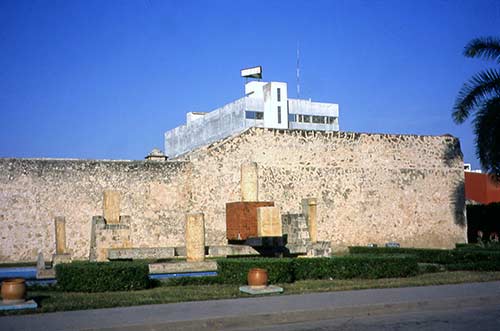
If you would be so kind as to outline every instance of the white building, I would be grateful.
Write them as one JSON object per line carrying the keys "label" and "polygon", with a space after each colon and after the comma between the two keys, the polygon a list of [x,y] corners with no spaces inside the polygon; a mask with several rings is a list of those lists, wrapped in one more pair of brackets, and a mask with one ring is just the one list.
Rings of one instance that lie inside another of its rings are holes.
{"label": "white building", "polygon": [[287,84],[283,82],[272,82],[250,81],[245,86],[245,93],[244,97],[208,113],[196,112],[187,113],[187,123],[165,133],[165,152],[171,159],[201,146],[206,145],[240,132],[250,127],[259,127],[283,129],[295,129],[329,131],[339,131],[339,125],[338,121],[339,111],[338,104],[313,102],[311,100],[295,99],[288,98],[287,89]]}

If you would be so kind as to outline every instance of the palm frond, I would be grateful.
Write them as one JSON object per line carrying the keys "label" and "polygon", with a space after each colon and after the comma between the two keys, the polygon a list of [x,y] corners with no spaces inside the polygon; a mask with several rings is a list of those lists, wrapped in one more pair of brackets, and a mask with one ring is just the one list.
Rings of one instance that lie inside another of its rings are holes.
{"label": "palm frond", "polygon": [[490,59],[500,63],[500,39],[491,37],[475,38],[467,44],[464,50],[464,55],[467,57],[477,57],[486,59]]}
{"label": "palm frond", "polygon": [[484,170],[489,173],[498,181],[500,181],[500,96],[498,96],[488,100],[479,108],[473,123],[475,131],[476,138],[475,142],[477,155]]}
{"label": "palm frond", "polygon": [[455,103],[454,109],[452,116],[456,123],[463,123],[468,117],[471,111],[482,103],[487,97],[500,95],[500,72],[490,68],[489,70],[483,71],[475,75],[466,83],[464,85],[460,91]]}

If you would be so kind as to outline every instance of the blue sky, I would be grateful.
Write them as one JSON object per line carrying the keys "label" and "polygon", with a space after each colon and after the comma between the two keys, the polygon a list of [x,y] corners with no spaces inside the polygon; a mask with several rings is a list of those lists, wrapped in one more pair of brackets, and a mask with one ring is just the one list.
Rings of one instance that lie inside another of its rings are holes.
{"label": "blue sky", "polygon": [[243,95],[243,82],[238,71],[245,66],[263,65],[264,79],[289,82],[289,96],[295,97],[296,46],[300,42],[301,64],[301,97],[340,104],[340,128],[345,131],[424,134],[438,135],[448,133],[460,138],[465,158],[477,168],[471,124],[455,125],[451,119],[451,110],[456,96],[463,83],[479,70],[493,66],[492,62],[468,59],[462,56],[463,47],[470,39],[480,36],[500,36],[500,1],[251,1],[167,1],[147,0],[125,1],[0,1],[0,157],[39,157],[117,159],[141,159],[154,147],[163,148],[163,132],[185,122],[185,113],[189,111],[210,111]]}

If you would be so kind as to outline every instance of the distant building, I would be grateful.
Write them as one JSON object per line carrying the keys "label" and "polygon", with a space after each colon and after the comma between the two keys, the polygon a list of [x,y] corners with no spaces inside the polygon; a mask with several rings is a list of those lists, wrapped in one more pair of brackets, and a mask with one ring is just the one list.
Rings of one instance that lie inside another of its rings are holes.
{"label": "distant building", "polygon": [[464,171],[469,172],[481,173],[482,171],[480,170],[476,170],[478,169],[473,170],[471,164],[469,163],[464,163]]}
{"label": "distant building", "polygon": [[465,196],[468,201],[472,201],[483,204],[487,204],[495,202],[500,202],[500,184],[495,183],[489,175],[487,174],[475,172],[465,171]]}
{"label": "distant building", "polygon": [[162,152],[162,151],[156,148],[155,148],[144,158],[148,161],[163,161],[167,160],[167,158]]}
{"label": "distant building", "polygon": [[186,124],[165,132],[165,152],[171,159],[199,147],[241,132],[250,127],[258,127],[282,129],[300,129],[324,131],[339,131],[339,104],[314,102],[310,100],[288,98],[287,89],[287,84],[283,82],[273,82],[251,81],[245,85],[245,96],[211,112],[193,112],[187,113]]}

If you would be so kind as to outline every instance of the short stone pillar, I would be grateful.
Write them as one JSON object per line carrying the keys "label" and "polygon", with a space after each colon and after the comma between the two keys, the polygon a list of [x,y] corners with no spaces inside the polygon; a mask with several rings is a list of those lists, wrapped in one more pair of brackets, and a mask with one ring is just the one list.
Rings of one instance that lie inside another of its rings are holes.
{"label": "short stone pillar", "polygon": [[119,224],[120,220],[120,192],[112,190],[105,190],[103,194],[103,214],[106,224]]}
{"label": "short stone pillar", "polygon": [[310,239],[312,243],[317,243],[317,198],[308,198],[302,200],[302,209],[307,221],[309,231]]}
{"label": "short stone pillar", "polygon": [[68,252],[66,245],[66,226],[65,217],[61,216],[57,216],[54,218],[55,230],[56,252],[52,256],[52,262],[53,266],[54,266],[60,263],[67,263],[71,261],[71,256]]}
{"label": "short stone pillar", "polygon": [[272,207],[257,207],[257,221],[258,237],[282,237],[282,227],[281,220],[280,211],[278,207],[270,206]]}
{"label": "short stone pillar", "polygon": [[56,255],[59,255],[66,254],[66,234],[65,217],[61,216],[56,216],[54,220],[55,226],[55,231],[56,251]]}
{"label": "short stone pillar", "polygon": [[204,213],[194,213],[192,214],[186,214],[186,226],[185,230],[186,252],[187,262],[197,262],[204,261],[205,255],[205,238]]}
{"label": "short stone pillar", "polygon": [[253,202],[258,201],[258,170],[257,163],[253,162],[243,163],[241,166],[241,178],[240,182],[241,190],[241,201],[248,201]]}

